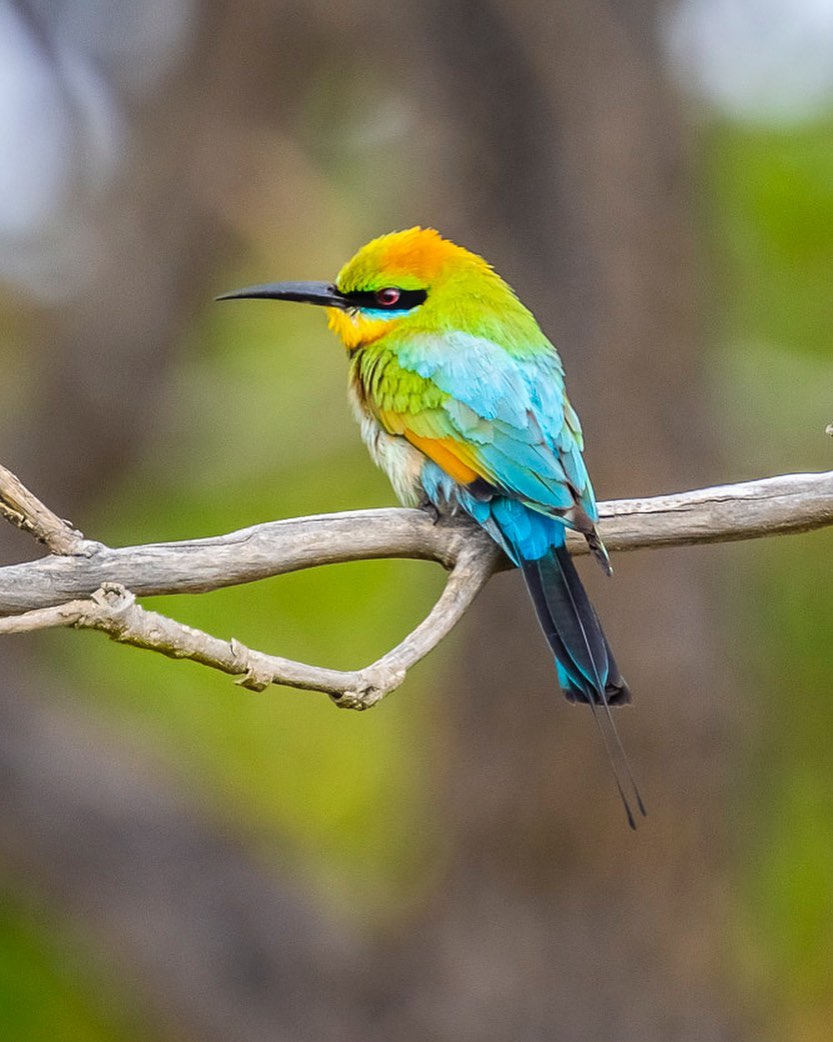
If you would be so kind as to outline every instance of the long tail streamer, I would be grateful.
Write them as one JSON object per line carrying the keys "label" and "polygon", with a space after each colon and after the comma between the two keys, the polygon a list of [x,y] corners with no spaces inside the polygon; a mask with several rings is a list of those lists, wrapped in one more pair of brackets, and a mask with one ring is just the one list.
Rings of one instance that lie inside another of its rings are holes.
{"label": "long tail streamer", "polygon": [[523,562],[522,571],[542,628],[559,666],[559,675],[566,699],[590,705],[630,827],[636,829],[636,820],[625,789],[632,791],[638,811],[645,817],[646,809],[610,708],[630,702],[630,692],[615,662],[597,616],[591,604],[566,547],[557,547],[540,560]]}

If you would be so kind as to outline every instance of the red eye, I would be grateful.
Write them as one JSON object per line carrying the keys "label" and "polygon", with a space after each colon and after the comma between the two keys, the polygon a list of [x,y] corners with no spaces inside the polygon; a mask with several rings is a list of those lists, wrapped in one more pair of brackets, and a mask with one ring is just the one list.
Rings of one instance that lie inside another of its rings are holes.
{"label": "red eye", "polygon": [[391,307],[397,304],[400,300],[401,292],[399,289],[392,287],[386,287],[376,291],[375,298],[377,303],[384,307]]}

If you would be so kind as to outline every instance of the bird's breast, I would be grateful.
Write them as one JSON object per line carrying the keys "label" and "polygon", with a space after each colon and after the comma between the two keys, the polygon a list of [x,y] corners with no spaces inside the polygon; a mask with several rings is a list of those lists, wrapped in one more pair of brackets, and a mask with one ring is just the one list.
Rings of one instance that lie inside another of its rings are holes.
{"label": "bird's breast", "polygon": [[417,507],[424,497],[421,478],[425,457],[403,437],[389,434],[381,425],[369,408],[364,387],[355,375],[351,374],[348,395],[353,413],[360,426],[361,436],[375,464],[386,473],[397,497],[404,506]]}

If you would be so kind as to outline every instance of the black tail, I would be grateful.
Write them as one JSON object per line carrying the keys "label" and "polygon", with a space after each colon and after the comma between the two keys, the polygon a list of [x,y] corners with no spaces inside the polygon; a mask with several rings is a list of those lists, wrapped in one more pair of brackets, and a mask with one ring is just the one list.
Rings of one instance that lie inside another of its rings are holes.
{"label": "black tail", "polygon": [[[626,704],[631,700],[630,691],[619,670],[598,619],[565,546],[552,549],[544,558],[522,563],[522,571],[541,626],[556,659],[559,677],[565,697],[570,701],[589,704],[599,727],[631,828],[635,823],[616,767],[617,755],[621,759],[640,812],[644,815],[645,809],[610,711],[610,707]],[[601,718],[597,711],[600,705],[605,712]],[[613,739],[608,740],[608,729]]]}
{"label": "black tail", "polygon": [[616,706],[629,703],[632,695],[616,664],[594,609],[591,604],[566,547],[558,547],[537,561],[523,563],[522,570],[543,631],[560,666],[559,673],[564,695],[569,701],[590,704]]}

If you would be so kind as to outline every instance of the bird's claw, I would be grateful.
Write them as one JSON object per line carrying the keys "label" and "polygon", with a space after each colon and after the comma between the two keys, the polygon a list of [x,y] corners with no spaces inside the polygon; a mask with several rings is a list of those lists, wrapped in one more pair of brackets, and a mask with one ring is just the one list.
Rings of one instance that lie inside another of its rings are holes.
{"label": "bird's claw", "polygon": [[419,509],[431,516],[433,525],[437,525],[443,517],[443,515],[435,503],[425,498],[419,505]]}

